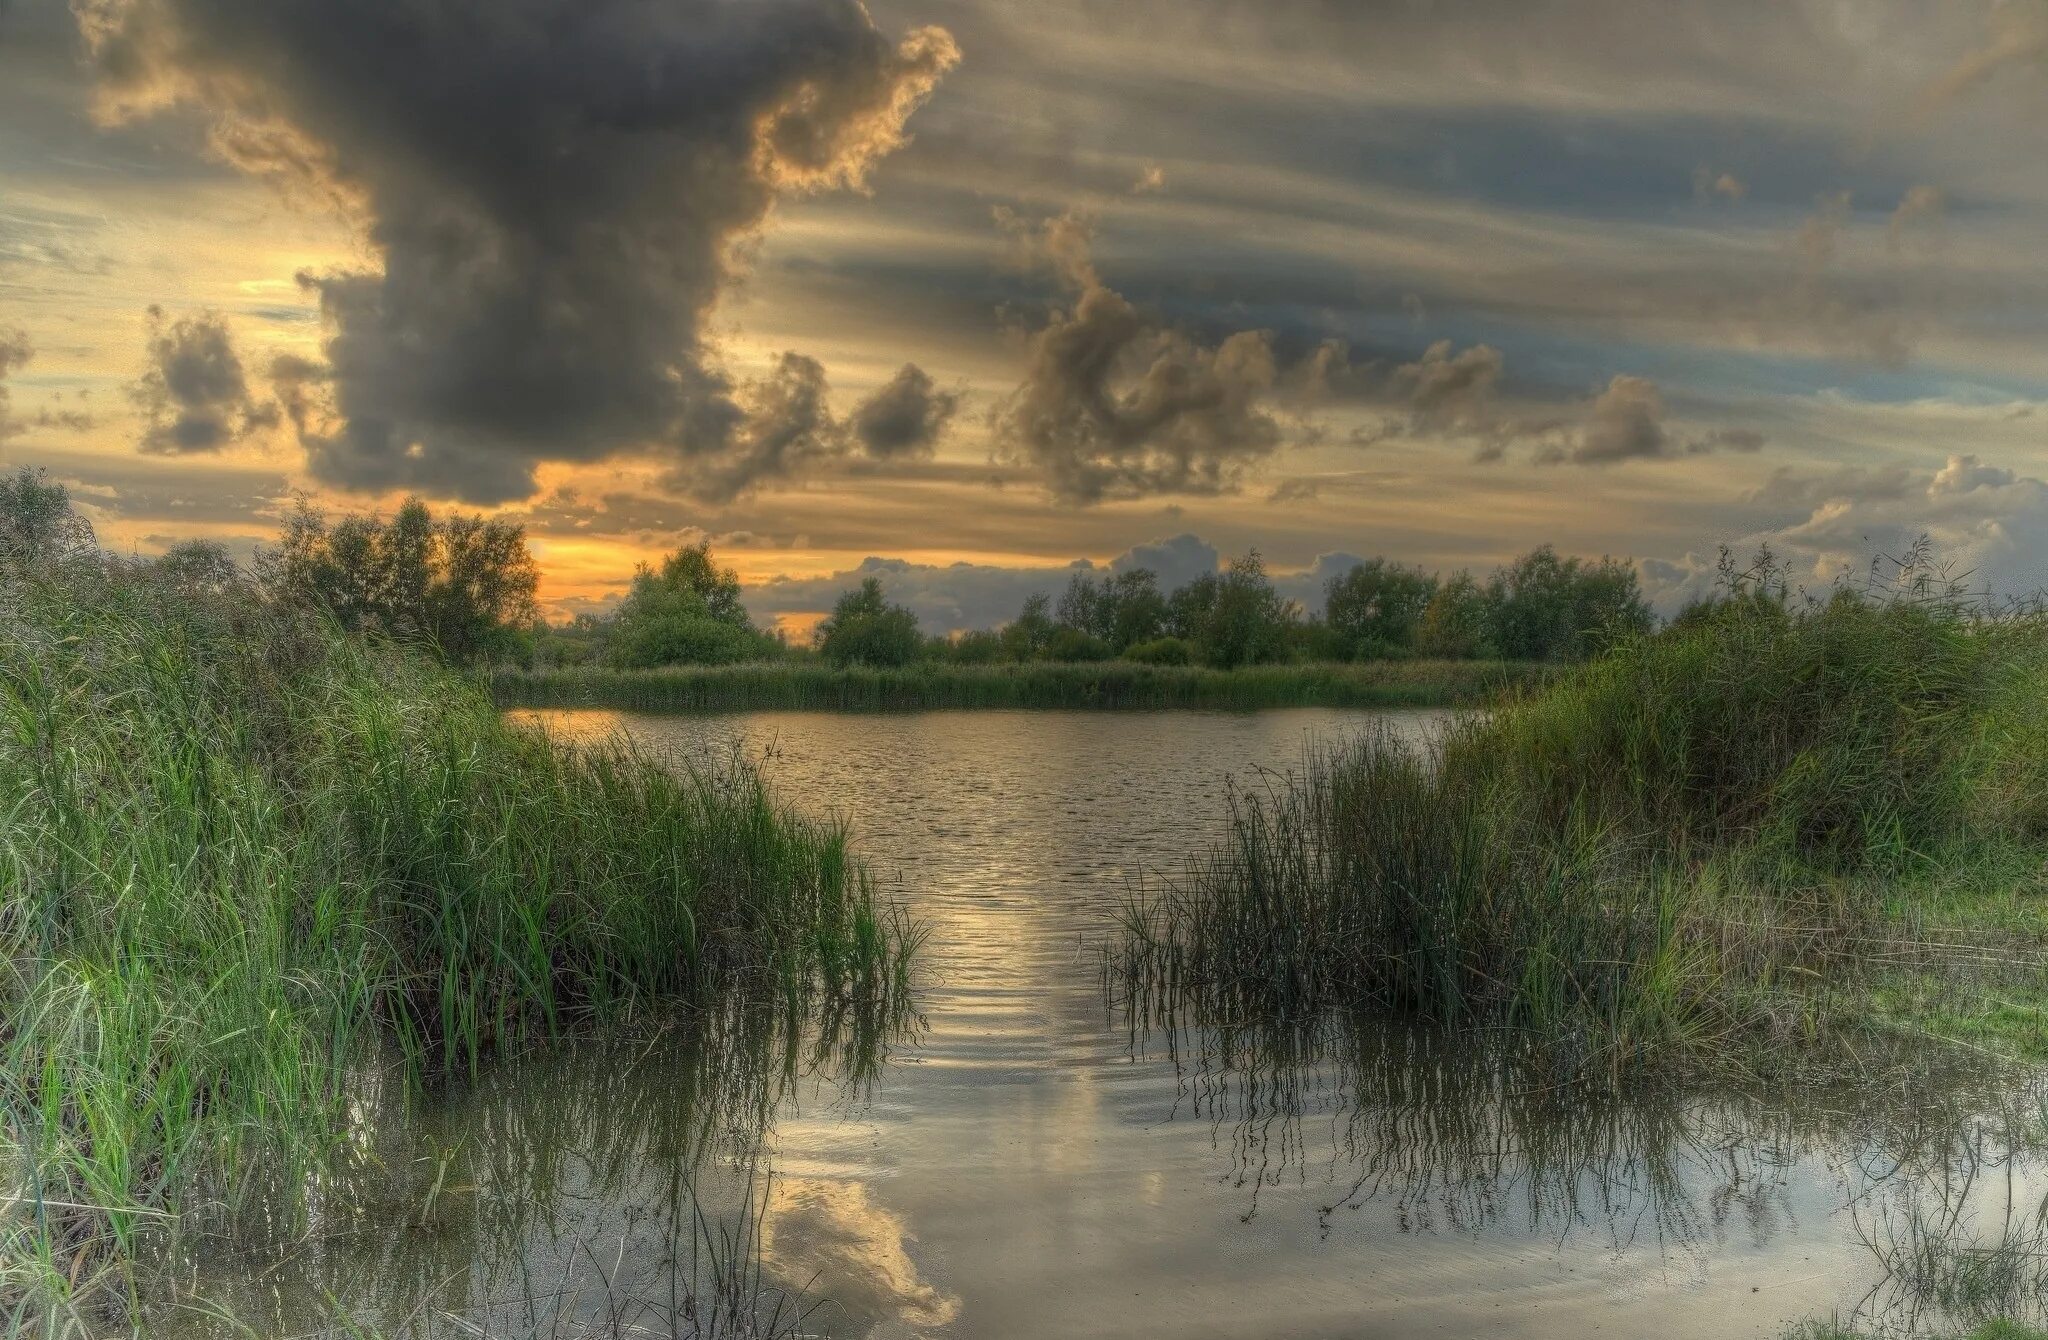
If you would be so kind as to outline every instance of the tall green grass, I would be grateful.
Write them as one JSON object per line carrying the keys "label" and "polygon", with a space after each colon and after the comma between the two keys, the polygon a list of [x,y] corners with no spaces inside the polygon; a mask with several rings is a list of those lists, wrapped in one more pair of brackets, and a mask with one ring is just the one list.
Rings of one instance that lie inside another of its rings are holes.
{"label": "tall green grass", "polygon": [[494,696],[504,706],[543,707],[594,706],[662,711],[765,710],[891,710],[969,708],[1252,709],[1294,706],[1393,707],[1461,706],[1486,701],[1503,692],[1538,682],[1553,671],[1535,663],[1468,661],[1400,661],[1253,666],[1228,670],[1111,661],[980,666],[931,663],[891,669],[780,662],[622,671],[594,668],[539,670],[499,669],[490,676]]}
{"label": "tall green grass", "polygon": [[29,1310],[63,1305],[81,1281],[135,1259],[197,1206],[236,1206],[261,1183],[313,1186],[322,1163],[352,1140],[352,1094],[367,1065],[395,1056],[398,1082],[415,1089],[446,1073],[474,1071],[491,1052],[743,985],[787,1002],[817,990],[869,1002],[898,991],[913,936],[875,901],[840,832],[781,812],[749,771],[677,771],[616,747],[572,749],[507,724],[479,688],[402,649],[368,645],[238,591],[196,593],[142,569],[93,564],[0,582],[0,1117],[8,1201],[0,1206],[0,1299]]}
{"label": "tall green grass", "polygon": [[1589,1061],[1715,1038],[1792,1039],[1818,1027],[1814,986],[1880,959],[1895,965],[1925,956],[1910,934],[1914,900],[1968,884],[2026,880],[2048,852],[2048,663],[2040,620],[1986,618],[1958,605],[1846,595],[1808,606],[1747,592],[1662,633],[1637,640],[1500,710],[1453,724],[1425,749],[1382,734],[1312,761],[1303,776],[1240,800],[1230,841],[1184,880],[1131,908],[1122,968],[1139,982],[1214,996],[1219,1010],[1306,1013],[1333,1006],[1379,1005],[1441,1020],[1495,1022],[1542,1032]]}

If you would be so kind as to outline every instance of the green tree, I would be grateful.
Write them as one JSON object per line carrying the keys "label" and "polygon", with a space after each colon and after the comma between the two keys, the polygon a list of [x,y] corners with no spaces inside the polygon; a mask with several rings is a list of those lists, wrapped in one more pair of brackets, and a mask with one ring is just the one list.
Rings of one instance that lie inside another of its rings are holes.
{"label": "green tree", "polygon": [[1164,629],[1168,606],[1158,587],[1156,574],[1147,569],[1135,568],[1106,576],[1099,582],[1085,573],[1076,573],[1060,599],[1057,620],[1061,626],[1087,634],[1119,654],[1136,643],[1156,639]]}
{"label": "green tree", "polygon": [[216,540],[188,539],[175,544],[155,562],[157,570],[179,587],[216,594],[227,591],[241,579],[240,570],[225,546]]}
{"label": "green tree", "polygon": [[820,652],[834,666],[859,665],[885,667],[903,666],[916,659],[924,647],[915,614],[905,607],[888,604],[879,578],[869,577],[858,587],[841,595],[832,613],[818,626],[817,639]]}
{"label": "green tree", "polygon": [[74,508],[64,485],[50,481],[45,471],[24,466],[0,478],[0,572],[70,562],[92,556],[98,553],[93,527]]}
{"label": "green tree", "polygon": [[1423,616],[1438,588],[1435,576],[1376,557],[1327,582],[1325,619],[1332,644],[1346,659],[1373,658],[1402,653],[1414,647]]}
{"label": "green tree", "polygon": [[643,565],[637,570],[629,593],[611,619],[606,640],[606,655],[611,664],[626,669],[678,664],[722,664],[769,657],[782,651],[781,644],[755,628],[740,601],[740,585],[735,571],[717,566],[706,543],[679,548],[656,569]]}
{"label": "green tree", "polygon": [[1485,591],[1469,573],[1462,571],[1439,581],[1417,624],[1415,644],[1418,651],[1427,656],[1450,659],[1490,658],[1499,654],[1491,642],[1490,605]]}
{"label": "green tree", "polygon": [[1000,634],[1009,660],[1026,661],[1042,658],[1059,626],[1051,615],[1051,600],[1045,593],[1034,593],[1026,598],[1018,617],[1003,627]]}
{"label": "green tree", "polygon": [[523,526],[499,520],[457,515],[437,520],[422,501],[409,498],[390,519],[358,514],[332,522],[302,499],[287,519],[277,544],[257,553],[257,577],[275,598],[326,609],[346,628],[425,639],[455,662],[472,662],[500,653],[519,640],[537,617],[538,568],[526,546]]}
{"label": "green tree", "polygon": [[1500,654],[1511,659],[1544,660],[1580,659],[1598,653],[1615,638],[1648,630],[1654,622],[1632,566],[1606,557],[1594,562],[1561,557],[1547,544],[1519,558],[1495,574],[1487,588],[1492,640]]}
{"label": "green tree", "polygon": [[1301,616],[1298,606],[1282,597],[1267,576],[1262,557],[1254,550],[1230,562],[1222,574],[1206,574],[1176,591],[1167,601],[1166,626],[1171,635],[1194,645],[1202,662],[1223,668],[1285,660],[1290,652]]}

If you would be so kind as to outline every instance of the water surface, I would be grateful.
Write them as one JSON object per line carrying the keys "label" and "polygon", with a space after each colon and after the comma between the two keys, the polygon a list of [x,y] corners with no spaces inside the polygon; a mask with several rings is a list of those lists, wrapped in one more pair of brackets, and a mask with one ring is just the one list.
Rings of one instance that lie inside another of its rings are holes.
{"label": "water surface", "polygon": [[[1656,1092],[1618,1103],[1551,1091],[1508,1068],[1484,1040],[1340,1020],[1279,1056],[1255,1034],[1133,1032],[1106,1000],[1100,954],[1122,900],[1222,834],[1232,785],[1258,787],[1300,764],[1306,747],[1370,727],[1422,735],[1436,714],[1295,710],[1258,713],[941,712],[887,716],[775,713],[694,718],[597,711],[518,713],[571,740],[623,733],[653,752],[756,760],[785,800],[850,822],[862,857],[930,932],[919,970],[919,1023],[871,1074],[805,1060],[752,1116],[702,1118],[732,1061],[702,1067],[682,1040],[658,1035],[627,1051],[534,1059],[419,1118],[433,1148],[462,1151],[435,1204],[428,1241],[384,1234],[380,1251],[331,1241],[324,1279],[365,1282],[400,1266],[459,1304],[594,1272],[618,1288],[657,1291],[709,1216],[748,1204],[765,1278],[824,1300],[808,1324],[841,1335],[1293,1337],[1775,1335],[1787,1320],[1840,1310],[1911,1328],[1933,1315],[1873,1251],[1942,1210],[1947,1233],[1977,1239],[2038,1199],[2038,1175],[1981,1114],[1870,1098],[1816,1083],[1795,1098],[1732,1092]],[[741,1132],[759,1163],[717,1162],[683,1194],[680,1148],[706,1123]]]}

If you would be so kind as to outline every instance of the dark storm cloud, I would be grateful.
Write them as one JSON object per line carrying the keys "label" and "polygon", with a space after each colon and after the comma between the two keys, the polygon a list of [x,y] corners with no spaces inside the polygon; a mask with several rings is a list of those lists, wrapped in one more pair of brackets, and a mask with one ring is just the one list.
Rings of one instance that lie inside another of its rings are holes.
{"label": "dark storm cloud", "polygon": [[1035,469],[1054,498],[1074,505],[1158,494],[1215,494],[1235,489],[1248,467],[1272,454],[1282,442],[1282,425],[1269,401],[1279,378],[1271,336],[1262,330],[1240,331],[1209,347],[1147,315],[1102,281],[1091,260],[1089,226],[1068,214],[1029,229],[1006,217],[1031,259],[1052,269],[1072,298],[1029,338],[1025,379],[999,410],[995,422],[998,445],[1011,459]]}
{"label": "dark storm cloud", "polygon": [[812,463],[842,454],[846,443],[846,429],[830,414],[826,373],[815,358],[784,351],[770,376],[749,385],[742,394],[742,420],[723,448],[714,455],[698,456],[672,474],[667,482],[710,502],[727,503],[765,483],[793,478]]}
{"label": "dark storm cloud", "polygon": [[148,346],[149,366],[130,393],[147,418],[139,449],[151,454],[182,455],[216,452],[256,430],[276,425],[280,412],[277,404],[258,404],[251,395],[244,368],[223,318],[213,311],[167,323],[161,308],[151,307]]}
{"label": "dark storm cloud", "polygon": [[857,406],[850,418],[840,419],[831,412],[827,374],[817,359],[786,350],[777,360],[770,375],[743,385],[734,401],[742,412],[736,427],[720,450],[692,455],[664,476],[664,485],[708,503],[727,504],[766,485],[797,480],[827,462],[879,465],[898,473],[901,462],[929,457],[938,437],[958,409],[960,395],[937,390],[930,375],[908,364],[888,383]]}
{"label": "dark storm cloud", "polygon": [[960,406],[961,394],[938,389],[932,377],[914,364],[905,364],[892,379],[856,407],[849,422],[854,436],[870,455],[878,459],[930,454]]}
{"label": "dark storm cloud", "polygon": [[[711,473],[724,480],[743,462],[787,460],[720,368],[705,320],[731,270],[730,245],[762,222],[777,195],[860,183],[869,165],[902,142],[903,121],[957,56],[950,36],[931,27],[890,42],[856,0],[522,0],[364,3],[353,0],[77,0],[109,113],[126,117],[181,103],[212,114],[214,148],[243,169],[286,177],[356,212],[383,267],[305,276],[329,324],[328,377],[300,420],[311,467],[319,478],[352,489],[414,488],[485,504],[532,495],[536,465],[657,447],[679,458],[734,453]],[[777,413],[791,372],[783,367],[758,395]]]}

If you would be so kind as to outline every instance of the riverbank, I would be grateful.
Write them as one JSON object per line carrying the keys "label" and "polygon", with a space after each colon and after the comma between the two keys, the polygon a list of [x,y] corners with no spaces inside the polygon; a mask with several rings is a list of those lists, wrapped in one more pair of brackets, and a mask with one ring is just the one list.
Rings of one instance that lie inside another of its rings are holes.
{"label": "riverbank", "polygon": [[476,686],[417,655],[356,639],[241,589],[194,589],[158,568],[99,558],[5,581],[0,608],[0,1099],[8,1177],[0,1214],[0,1307],[19,1321],[148,1297],[133,1268],[233,1211],[270,1234],[295,1235],[334,1162],[355,1159],[364,1085],[409,1094],[588,1025],[751,994],[784,1011],[825,994],[854,1014],[897,996],[914,936],[875,899],[839,828],[782,811],[749,770],[695,771],[644,759],[622,744],[571,748],[510,724]]}
{"label": "riverbank", "polygon": [[1193,983],[1225,1014],[1375,1007],[1441,1021],[1515,1027],[1552,1041],[1573,1068],[1608,1068],[1671,1052],[1768,1067],[1823,1035],[1860,1028],[2024,1058],[2048,1054],[2048,918],[2042,911],[2048,832],[2048,630],[2037,618],[1996,619],[1936,601],[1843,596],[1812,607],[1745,592],[1669,630],[1629,643],[1498,712],[1458,723],[1424,747],[1386,735],[1316,760],[1297,785],[1241,803],[1231,839],[1177,883],[1130,908],[1122,965],[1135,991]]}
{"label": "riverbank", "polygon": [[827,710],[872,711],[963,708],[1250,709],[1309,706],[1372,708],[1471,706],[1545,682],[1556,674],[1555,666],[1525,662],[1409,660],[1252,666],[1233,670],[1146,665],[1125,661],[977,666],[930,663],[894,669],[836,668],[820,662],[773,662],[631,671],[579,668],[532,671],[499,668],[488,677],[492,695],[502,707],[599,707],[655,711]]}

